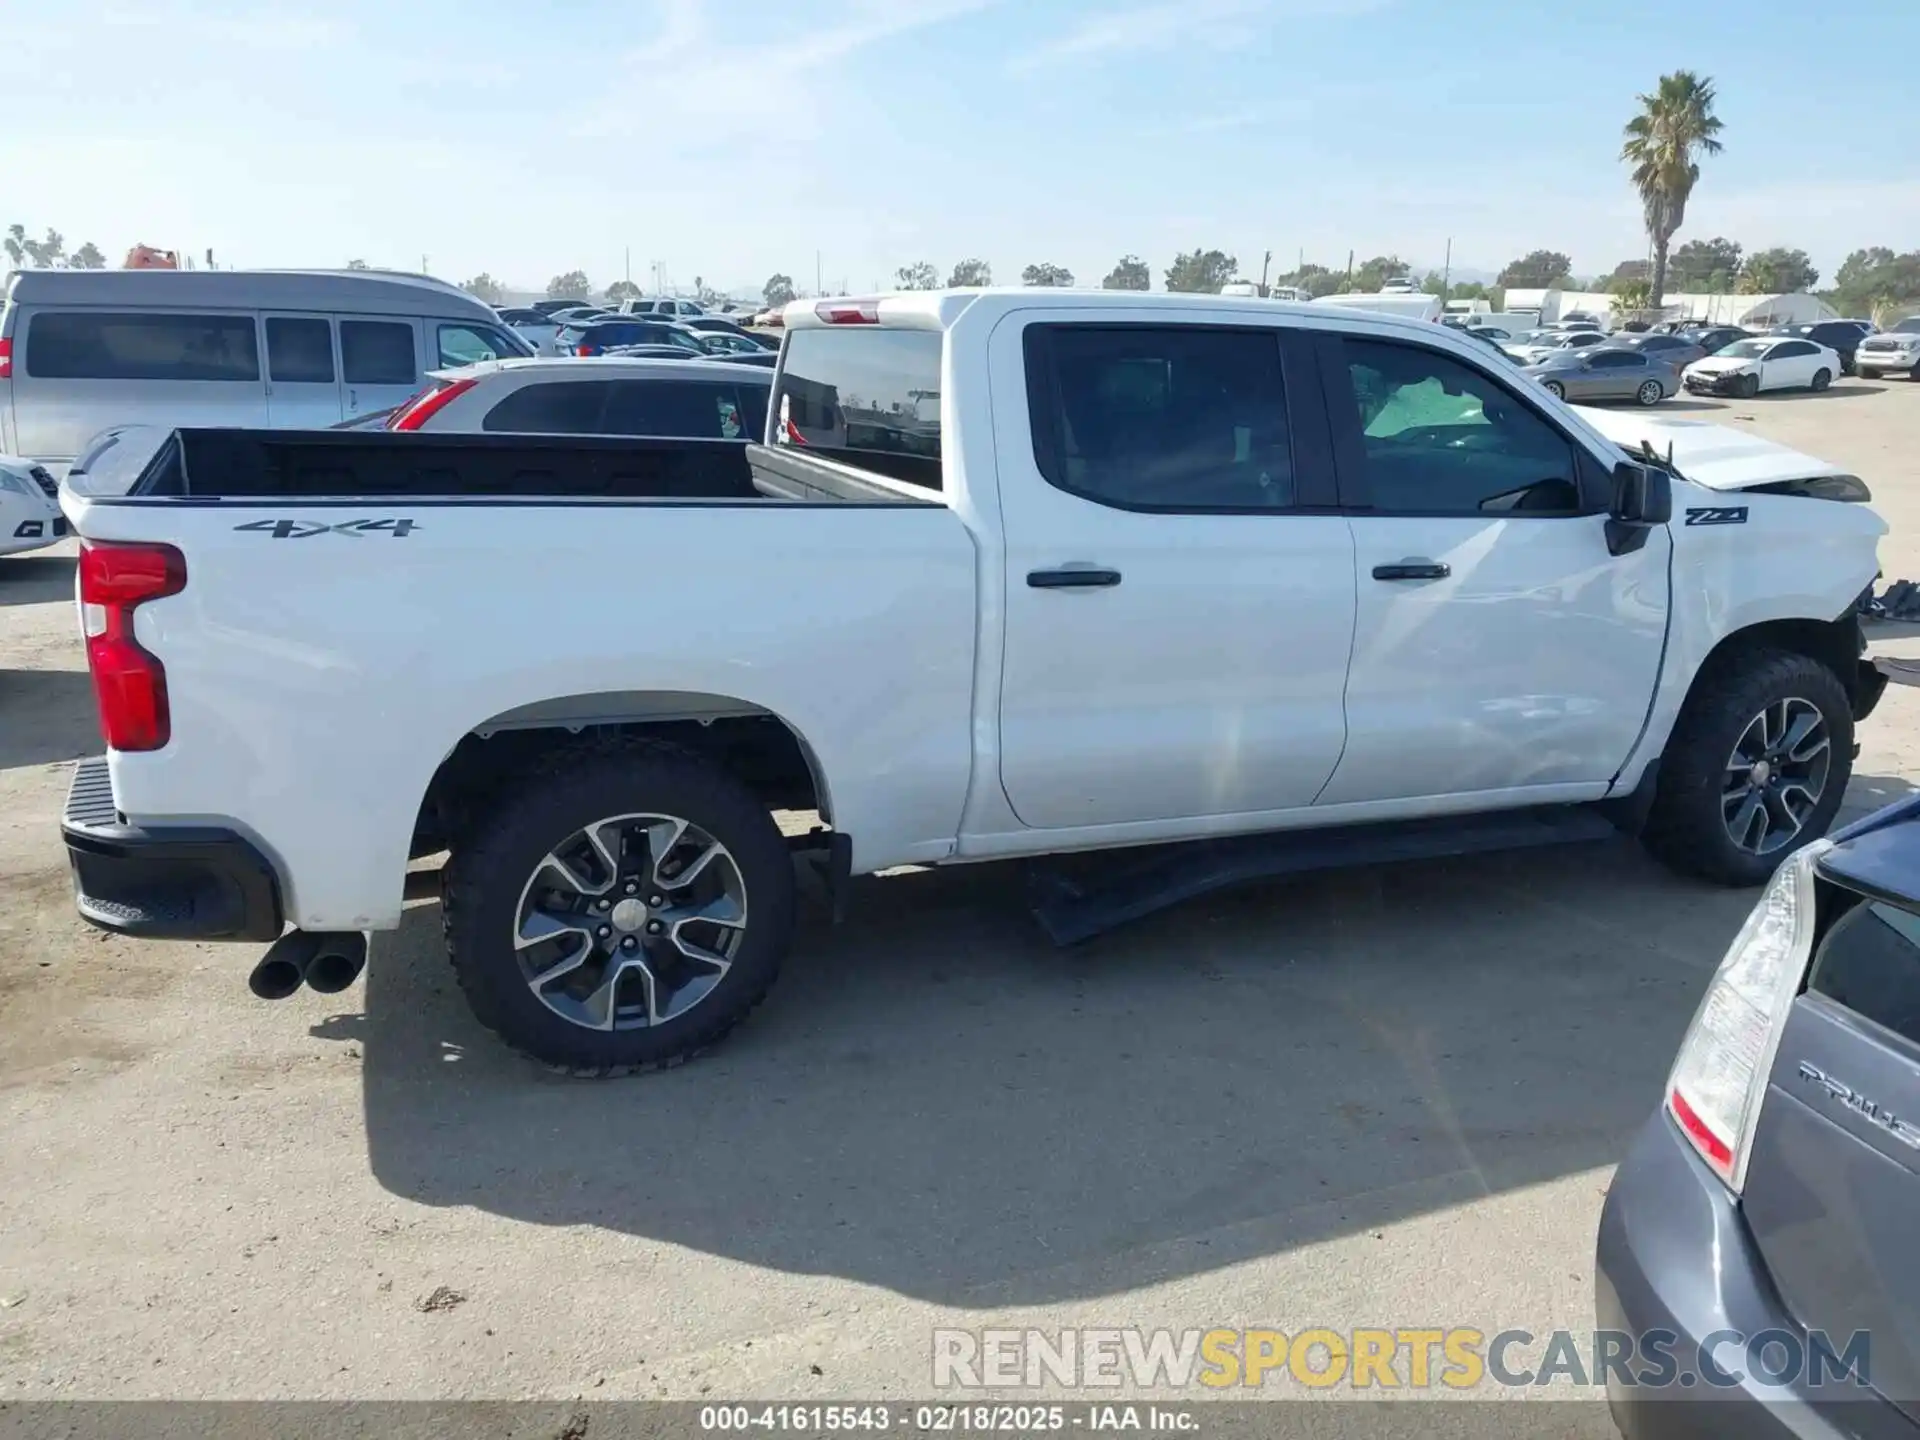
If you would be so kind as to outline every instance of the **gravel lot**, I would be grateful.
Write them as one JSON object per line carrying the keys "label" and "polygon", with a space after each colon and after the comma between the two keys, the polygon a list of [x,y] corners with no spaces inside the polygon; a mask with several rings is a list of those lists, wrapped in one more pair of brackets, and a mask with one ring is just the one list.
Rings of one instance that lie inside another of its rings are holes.
{"label": "gravel lot", "polygon": [[[1752,899],[1676,880],[1627,843],[1339,873],[1198,902],[1064,954],[1036,934],[1011,868],[977,868],[864,882],[845,926],[810,922],[773,1002],[714,1056],[674,1073],[615,1083],[561,1082],[512,1058],[471,1023],[447,972],[431,906],[376,943],[364,987],[267,1006],[245,991],[255,947],[129,944],[75,919],[56,822],[70,759],[98,748],[63,550],[0,561],[0,1321],[0,1398],[924,1396],[933,1325],[1364,1326],[1590,1327],[1591,1239],[1610,1164],[1650,1107],[1701,985]],[[1753,428],[1863,474],[1895,530],[1881,551],[1887,577],[1920,576],[1920,385],[1844,381],[1826,394],[1666,407]],[[1920,693],[1895,689],[1866,728],[1849,811],[1874,808],[1920,781]],[[1920,655],[1920,643],[1888,630],[1877,646]]]}

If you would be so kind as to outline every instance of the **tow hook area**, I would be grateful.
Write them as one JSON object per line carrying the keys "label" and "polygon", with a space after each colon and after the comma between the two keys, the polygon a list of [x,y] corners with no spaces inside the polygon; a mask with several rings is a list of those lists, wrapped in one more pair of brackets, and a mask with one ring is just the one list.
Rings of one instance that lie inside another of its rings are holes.
{"label": "tow hook area", "polygon": [[279,938],[256,964],[249,978],[249,989],[260,999],[278,1000],[290,997],[304,985],[319,993],[334,995],[350,987],[365,968],[367,936],[359,932],[307,932],[295,929]]}

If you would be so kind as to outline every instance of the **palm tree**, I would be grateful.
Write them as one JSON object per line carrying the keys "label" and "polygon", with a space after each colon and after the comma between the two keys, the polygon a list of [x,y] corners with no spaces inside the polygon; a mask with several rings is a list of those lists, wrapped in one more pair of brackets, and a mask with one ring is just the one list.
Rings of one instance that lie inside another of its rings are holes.
{"label": "palm tree", "polygon": [[1698,156],[1721,152],[1718,136],[1724,126],[1712,111],[1717,94],[1712,80],[1684,70],[1661,76],[1655,93],[1638,96],[1642,109],[1626,126],[1621,158],[1633,166],[1632,179],[1642,201],[1646,227],[1655,251],[1650,303],[1657,308],[1663,300],[1670,240],[1683,224],[1686,205],[1699,174]]}

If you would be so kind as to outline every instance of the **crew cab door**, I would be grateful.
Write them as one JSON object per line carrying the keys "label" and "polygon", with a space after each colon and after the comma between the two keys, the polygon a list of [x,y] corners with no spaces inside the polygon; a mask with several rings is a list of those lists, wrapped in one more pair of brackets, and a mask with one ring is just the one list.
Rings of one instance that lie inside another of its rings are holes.
{"label": "crew cab door", "polygon": [[1000,718],[1002,785],[1015,814],[1027,826],[1061,830],[1309,806],[1332,773],[1346,735],[1340,705],[1354,616],[1353,544],[1347,522],[1334,510],[1330,458],[1306,340],[1268,325],[1157,325],[1147,310],[1139,323],[1056,323],[1002,324],[990,344],[1005,573],[1004,655]]}
{"label": "crew cab door", "polygon": [[1640,732],[1657,679],[1666,625],[1668,533],[1654,529],[1637,552],[1610,555],[1605,531],[1611,475],[1533,399],[1487,369],[1423,343],[1350,336],[1324,338],[1320,351],[1343,503],[1348,507],[1356,548],[1357,615],[1345,696],[1347,744],[1321,805],[1530,790],[1542,800],[1592,798],[1619,772]]}

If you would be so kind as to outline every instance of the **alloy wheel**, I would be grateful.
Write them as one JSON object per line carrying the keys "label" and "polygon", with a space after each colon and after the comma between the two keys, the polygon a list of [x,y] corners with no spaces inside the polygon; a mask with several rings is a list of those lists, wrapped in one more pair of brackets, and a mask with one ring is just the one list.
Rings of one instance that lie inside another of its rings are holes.
{"label": "alloy wheel", "polygon": [[555,846],[536,865],[516,905],[513,945],[523,977],[534,995],[553,1013],[572,1024],[598,1031],[632,1030],[676,1020],[706,999],[725,978],[746,936],[748,913],[746,888],[739,865],[723,843],[683,818],[661,814],[626,814],[594,821]]}
{"label": "alloy wheel", "polygon": [[1832,758],[1831,739],[1825,717],[1812,702],[1796,697],[1772,702],[1747,724],[1727,760],[1722,785],[1722,814],[1727,833],[1737,848],[1759,856],[1776,853],[1799,837],[1824,795]]}

